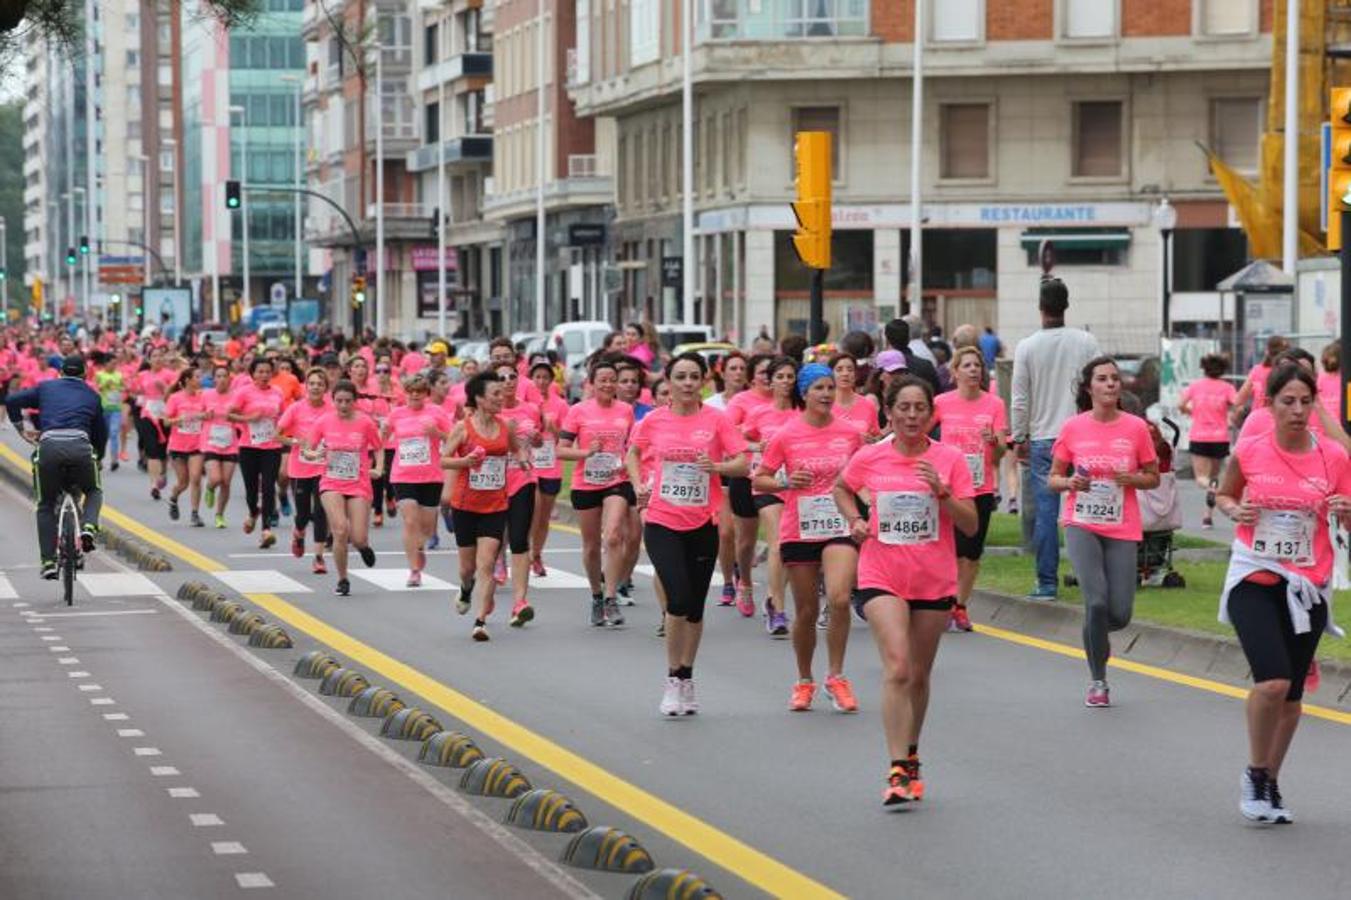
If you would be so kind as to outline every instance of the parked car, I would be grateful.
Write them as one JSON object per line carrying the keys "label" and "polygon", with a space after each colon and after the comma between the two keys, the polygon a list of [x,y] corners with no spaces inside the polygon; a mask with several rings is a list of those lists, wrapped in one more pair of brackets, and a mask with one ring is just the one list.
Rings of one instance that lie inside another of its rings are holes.
{"label": "parked car", "polygon": [[477,340],[460,343],[451,342],[455,345],[455,355],[459,360],[474,359],[482,363],[487,361],[489,356],[489,342]]}
{"label": "parked car", "polygon": [[605,338],[615,330],[608,322],[597,320],[562,323],[555,327],[550,334],[547,347],[556,351],[567,372],[565,390],[570,400],[580,399],[581,388],[586,376],[584,369],[586,360],[596,351],[600,349]]}
{"label": "parked car", "polygon": [[1158,402],[1160,394],[1161,361],[1157,355],[1137,354],[1123,354],[1115,357],[1122,383],[1122,389],[1136,395],[1145,409]]}
{"label": "parked car", "polygon": [[696,342],[676,345],[671,352],[673,357],[686,352],[695,352],[700,354],[705,360],[711,369],[716,368],[727,355],[737,349],[734,344],[723,342]]}
{"label": "parked car", "polygon": [[671,324],[661,324],[656,326],[658,339],[663,348],[669,351],[681,344],[694,343],[712,343],[717,341],[713,326],[703,325]]}

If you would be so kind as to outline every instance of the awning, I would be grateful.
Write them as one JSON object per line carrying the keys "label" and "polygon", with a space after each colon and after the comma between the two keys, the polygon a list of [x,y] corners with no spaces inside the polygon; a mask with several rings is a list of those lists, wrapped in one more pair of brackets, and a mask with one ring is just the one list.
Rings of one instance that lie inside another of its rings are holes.
{"label": "awning", "polygon": [[1050,241],[1055,245],[1068,248],[1085,249],[1110,249],[1128,246],[1131,240],[1130,229],[1110,228],[1061,229],[1041,228],[1024,230],[1019,241],[1026,250],[1035,251],[1043,241]]}

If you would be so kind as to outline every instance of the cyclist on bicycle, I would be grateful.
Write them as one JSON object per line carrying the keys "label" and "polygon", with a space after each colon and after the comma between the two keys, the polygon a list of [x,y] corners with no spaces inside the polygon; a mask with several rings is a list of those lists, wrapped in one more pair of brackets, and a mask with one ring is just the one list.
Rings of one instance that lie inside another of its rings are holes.
{"label": "cyclist on bicycle", "polygon": [[[85,362],[82,356],[72,353],[62,361],[60,378],[43,382],[33,388],[9,395],[4,402],[10,419],[36,447],[32,456],[34,482],[37,494],[36,518],[41,558],[41,577],[51,580],[57,578],[57,502],[63,490],[84,498],[81,546],[85,553],[93,551],[102,501],[100,469],[108,435],[99,394],[85,382]],[[35,411],[37,435],[23,418],[26,411]]]}

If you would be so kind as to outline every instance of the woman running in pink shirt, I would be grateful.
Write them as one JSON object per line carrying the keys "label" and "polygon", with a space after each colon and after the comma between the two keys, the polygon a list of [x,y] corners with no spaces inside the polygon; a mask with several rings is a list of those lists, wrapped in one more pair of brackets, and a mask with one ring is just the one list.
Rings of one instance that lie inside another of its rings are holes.
{"label": "woman running in pink shirt", "polygon": [[546,399],[541,410],[543,427],[540,444],[532,449],[532,464],[537,481],[537,494],[530,539],[532,575],[544,578],[547,573],[542,556],[549,532],[549,525],[561,486],[562,468],[557,452],[558,431],[568,411],[568,404],[559,396],[550,390],[554,385],[552,368],[547,361],[539,361],[530,366],[529,378]]}
{"label": "woman running in pink shirt", "polygon": [[238,460],[238,435],[236,426],[228,419],[229,406],[232,401],[232,373],[228,363],[217,363],[213,370],[213,389],[203,394],[206,418],[202,445],[206,480],[205,500],[207,507],[215,511],[214,524],[217,529],[227,528],[224,512],[230,498],[231,486]]}
{"label": "woman running in pink shirt", "polygon": [[317,575],[327,573],[324,557],[325,546],[331,543],[326,515],[319,497],[319,484],[324,471],[323,463],[307,461],[302,454],[303,445],[319,418],[335,410],[328,394],[328,377],[323,368],[317,366],[310,369],[304,381],[305,396],[284,411],[278,423],[279,439],[290,448],[286,464],[295,501],[294,527],[291,545],[292,555],[298,558],[304,557],[306,529],[312,524],[315,549],[312,571]]}
{"label": "woman running in pink shirt", "polygon": [[188,490],[191,507],[190,524],[194,527],[205,527],[200,515],[201,483],[204,467],[204,459],[202,453],[203,424],[206,417],[206,405],[201,391],[197,368],[189,367],[180,374],[165,404],[164,424],[171,427],[167,449],[175,474],[175,484],[169,495],[168,511],[170,519],[176,521],[180,518],[179,497]]}
{"label": "woman running in pink shirt", "polygon": [[1206,512],[1202,519],[1202,528],[1212,528],[1218,478],[1224,462],[1230,451],[1229,428],[1230,415],[1237,402],[1237,390],[1222,377],[1229,366],[1227,360],[1222,354],[1207,354],[1200,362],[1204,377],[1189,384],[1182,393],[1178,411],[1190,416],[1189,447],[1196,482],[1206,493]]}
{"label": "woman running in pink shirt", "polygon": [[436,530],[437,509],[440,504],[445,477],[440,465],[442,444],[455,425],[443,408],[429,403],[430,388],[426,376],[415,374],[404,378],[405,401],[390,412],[386,430],[387,444],[393,444],[393,451],[384,451],[393,466],[388,478],[403,521],[403,545],[410,569],[407,586],[420,587],[427,559],[424,547]]}

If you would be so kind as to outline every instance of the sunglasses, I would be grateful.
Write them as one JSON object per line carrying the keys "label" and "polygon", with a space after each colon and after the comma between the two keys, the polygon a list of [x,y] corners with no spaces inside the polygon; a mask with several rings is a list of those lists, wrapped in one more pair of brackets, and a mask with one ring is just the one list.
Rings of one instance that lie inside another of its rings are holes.
{"label": "sunglasses", "polygon": [[390,367],[386,366],[377,366],[374,371],[379,374],[385,374],[391,372]]}

